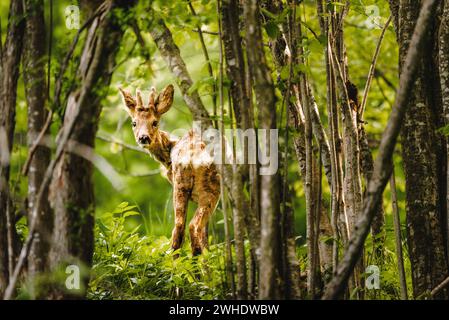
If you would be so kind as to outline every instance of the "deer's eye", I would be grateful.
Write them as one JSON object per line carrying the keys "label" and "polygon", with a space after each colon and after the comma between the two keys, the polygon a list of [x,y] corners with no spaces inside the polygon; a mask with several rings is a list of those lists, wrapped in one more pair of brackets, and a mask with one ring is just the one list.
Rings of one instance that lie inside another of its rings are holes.
{"label": "deer's eye", "polygon": [[133,127],[136,127],[136,121],[133,121],[132,124]]}
{"label": "deer's eye", "polygon": [[153,121],[152,125],[153,127],[153,128],[157,127],[158,123],[158,121]]}

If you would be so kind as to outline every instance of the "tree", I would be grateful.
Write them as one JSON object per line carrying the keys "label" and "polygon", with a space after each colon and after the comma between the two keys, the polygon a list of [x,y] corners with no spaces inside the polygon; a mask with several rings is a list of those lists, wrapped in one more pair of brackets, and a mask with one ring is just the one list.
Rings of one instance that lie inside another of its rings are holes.
{"label": "tree", "polygon": [[[82,1],[81,5],[87,16],[97,15],[88,30],[76,76],[78,85],[72,89],[68,96],[68,100],[61,131],[69,130],[71,140],[76,144],[81,144],[93,148],[95,144],[95,137],[102,105],[102,100],[106,92],[104,88],[108,87],[115,64],[115,57],[118,49],[118,45],[123,35],[123,22],[119,18],[118,13],[131,8],[134,2],[116,0],[106,4],[99,2]],[[93,231],[95,202],[92,178],[92,164],[78,155],[66,152],[57,163],[49,190],[50,205],[54,211],[54,231],[52,235],[52,245],[50,251],[50,264],[53,269],[63,264],[83,264],[90,266],[92,261],[93,247]],[[64,297],[63,291],[56,290],[54,294],[56,299]],[[88,283],[88,277],[84,274],[84,284]]]}
{"label": "tree", "polygon": [[[259,294],[259,299],[274,299],[279,298],[281,293],[279,283],[279,258],[277,250],[279,247],[279,241],[277,220],[279,216],[280,187],[277,173],[272,175],[261,175],[260,200],[261,198],[260,209],[261,222],[260,255]],[[249,66],[249,70],[254,88],[259,114],[259,127],[266,130],[266,133],[277,127],[276,120],[276,100],[273,83],[271,76],[271,72],[266,62],[265,53],[263,47],[262,32],[259,20],[259,2],[256,0],[251,0],[244,3],[244,11],[246,38],[246,52]]]}
{"label": "tree", "polygon": [[[30,212],[34,209],[38,191],[41,185],[45,171],[49,164],[51,154],[49,149],[43,146],[37,145],[33,148],[34,144],[42,130],[44,130],[48,114],[46,107],[46,101],[47,97],[46,58],[47,57],[45,45],[46,41],[46,31],[44,17],[44,6],[42,1],[27,0],[25,9],[26,15],[26,24],[23,61],[24,69],[24,77],[26,96],[28,107],[28,144],[30,148],[30,160],[27,168],[28,174],[28,208]],[[52,213],[47,199],[43,198],[36,224],[36,235],[28,259],[28,274],[31,279],[41,272],[49,272],[47,257],[47,253],[51,245],[49,236],[52,229]],[[46,135],[49,130],[45,130]]]}
{"label": "tree", "polygon": [[[445,26],[440,24],[443,7],[440,2],[436,17],[432,19],[428,32],[428,36],[422,50],[426,52],[418,62],[419,66],[411,97],[409,99],[402,132],[402,148],[406,181],[406,200],[407,226],[409,253],[412,267],[412,274],[414,293],[416,298],[426,294],[444,280],[448,273],[448,268],[446,255],[447,249],[444,239],[447,235],[446,225],[447,213],[446,195],[447,191],[447,151],[443,137],[436,130],[444,126],[444,117],[447,111],[443,109],[442,94],[443,89],[440,84],[438,38],[440,32],[444,33]],[[414,1],[403,1],[396,12],[392,9],[393,14],[396,14],[398,41],[400,52],[400,69],[404,67],[404,62],[419,12],[422,2]],[[448,298],[448,291],[441,291],[437,297],[442,298]]]}
{"label": "tree", "polygon": [[15,260],[14,253],[17,248],[17,241],[14,224],[14,213],[9,195],[8,188],[10,172],[9,158],[12,150],[15,121],[15,116],[17,83],[19,76],[19,69],[22,51],[22,42],[24,30],[23,8],[21,0],[12,0],[10,4],[7,33],[5,44],[0,44],[2,51],[0,70],[0,130],[0,134],[7,138],[2,141],[1,152],[3,156],[0,165],[0,295],[4,291],[13,268]]}

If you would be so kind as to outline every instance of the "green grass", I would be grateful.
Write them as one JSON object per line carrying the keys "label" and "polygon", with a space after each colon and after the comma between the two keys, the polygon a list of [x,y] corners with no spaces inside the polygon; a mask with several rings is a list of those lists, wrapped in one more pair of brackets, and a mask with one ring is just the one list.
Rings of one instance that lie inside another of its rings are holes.
{"label": "green grass", "polygon": [[[211,245],[210,250],[198,257],[192,258],[188,242],[177,252],[171,251],[169,239],[164,236],[153,237],[139,234],[140,225],[130,230],[127,226],[127,220],[136,215],[140,215],[135,206],[130,206],[126,203],[122,203],[112,212],[104,214],[96,223],[96,240],[92,275],[88,293],[88,299],[226,299],[226,286],[223,277],[224,251],[223,244],[217,244]],[[179,254],[178,258],[174,259],[174,254]]]}

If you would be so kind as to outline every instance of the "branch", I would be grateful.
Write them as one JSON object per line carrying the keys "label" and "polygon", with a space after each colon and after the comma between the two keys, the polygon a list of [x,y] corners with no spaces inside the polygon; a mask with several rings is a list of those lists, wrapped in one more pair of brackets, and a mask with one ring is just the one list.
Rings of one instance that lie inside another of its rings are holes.
{"label": "branch", "polygon": [[383,29],[379,38],[373,58],[371,64],[365,87],[361,105],[359,110],[360,114],[360,119],[362,119],[363,113],[366,105],[368,93],[371,85],[372,79],[375,73],[377,60],[380,52],[381,45],[385,35],[387,29],[392,19],[392,16],[390,16]]}
{"label": "branch", "polygon": [[178,46],[175,44],[170,31],[164,22],[161,18],[156,18],[157,20],[153,23],[153,27],[150,33],[156,45],[167,64],[170,70],[176,78],[179,87],[182,93],[183,98],[193,116],[194,120],[201,121],[203,127],[207,127],[212,126],[212,122],[206,109],[197,91],[190,92],[190,90],[193,85],[193,81],[181,56]]}
{"label": "branch", "polygon": [[37,138],[29,150],[28,156],[22,169],[22,175],[26,176],[28,173],[31,162],[36,151],[38,146],[40,145],[45,134],[49,128],[51,124],[52,120],[53,112],[50,110],[47,117],[46,121]]}
{"label": "branch", "polygon": [[[208,72],[210,77],[215,79],[212,66],[207,48],[205,42],[202,30],[199,24],[197,26],[197,30],[201,45],[204,56],[208,67]],[[213,107],[213,115],[215,119],[216,119],[217,115],[217,86],[215,80],[212,86],[213,91],[212,95]],[[196,12],[190,0],[188,2],[188,4],[191,12],[193,16],[197,16]],[[214,127],[218,129],[218,124],[217,120],[215,120],[214,121]]]}
{"label": "branch", "polygon": [[93,22],[95,18],[102,14],[110,5],[110,1],[105,1],[105,2],[98,7],[98,8],[92,15],[81,27],[78,31],[73,41],[69,50],[66,55],[59,71],[58,76],[55,82],[55,92],[53,100],[58,107],[59,105],[59,100],[62,88],[62,84],[63,76],[66,70],[74,52],[77,44],[79,40],[80,36],[84,29],[85,29]]}
{"label": "branch", "polygon": [[448,277],[430,292],[432,297],[436,295],[443,289],[448,285],[449,285],[449,277]]}
{"label": "branch", "polygon": [[395,103],[381,141],[378,155],[375,162],[373,175],[368,185],[362,214],[356,225],[349,241],[348,246],[343,258],[338,266],[334,276],[327,286],[324,294],[323,299],[338,299],[344,291],[348,280],[362,252],[365,240],[369,232],[370,226],[379,204],[385,187],[391,174],[392,166],[392,156],[394,149],[408,105],[408,99],[412,91],[417,70],[422,53],[423,46],[429,26],[438,4],[439,0],[424,0],[422,7],[407,54],[401,74],[399,90],[396,97]]}
{"label": "branch", "polygon": [[147,154],[150,154],[148,150],[128,144],[115,138],[116,137],[108,137],[103,135],[97,134],[96,138],[103,141],[116,144],[121,146],[127,149]]}

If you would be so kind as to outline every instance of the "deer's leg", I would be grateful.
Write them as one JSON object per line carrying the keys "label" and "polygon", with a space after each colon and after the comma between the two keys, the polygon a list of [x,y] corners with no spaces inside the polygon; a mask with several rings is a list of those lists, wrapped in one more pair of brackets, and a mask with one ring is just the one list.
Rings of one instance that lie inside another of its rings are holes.
{"label": "deer's leg", "polygon": [[184,237],[185,228],[187,211],[190,194],[190,191],[175,184],[173,194],[173,200],[175,219],[175,225],[172,232],[172,242],[171,247],[175,250],[179,249],[182,245]]}
{"label": "deer's leg", "polygon": [[172,247],[174,250],[179,249],[182,245],[184,237],[185,228],[187,211],[188,206],[188,202],[190,198],[193,185],[192,175],[191,171],[187,168],[179,165],[173,167],[172,180],[173,178],[173,204],[175,219],[175,224],[174,228],[172,232]]}
{"label": "deer's leg", "polygon": [[204,193],[199,195],[198,206],[194,216],[189,225],[192,253],[194,255],[198,255],[202,253],[203,249],[208,248],[207,224],[215,209],[217,202],[219,198],[219,194],[215,193]]}

